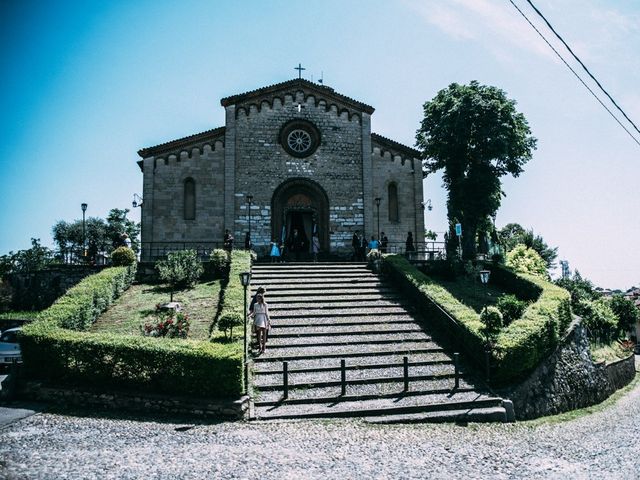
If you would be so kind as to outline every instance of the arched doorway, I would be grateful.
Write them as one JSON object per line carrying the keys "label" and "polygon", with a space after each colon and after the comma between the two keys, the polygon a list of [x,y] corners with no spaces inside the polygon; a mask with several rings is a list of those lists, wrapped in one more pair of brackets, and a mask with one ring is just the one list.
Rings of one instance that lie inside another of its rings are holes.
{"label": "arched doorway", "polygon": [[303,178],[292,178],[279,185],[274,192],[272,199],[272,239],[281,243],[288,244],[296,228],[302,238],[303,246],[302,250],[305,254],[311,251],[311,240],[313,233],[317,231],[320,242],[321,252],[329,253],[329,203],[327,194],[317,182]]}

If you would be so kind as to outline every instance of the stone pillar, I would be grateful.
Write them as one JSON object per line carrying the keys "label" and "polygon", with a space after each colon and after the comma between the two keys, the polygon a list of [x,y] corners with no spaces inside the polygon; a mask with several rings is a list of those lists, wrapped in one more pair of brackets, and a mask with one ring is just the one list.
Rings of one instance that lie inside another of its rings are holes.
{"label": "stone pillar", "polygon": [[[235,192],[236,188],[235,181],[235,166],[236,144],[236,109],[235,105],[230,105],[225,108],[226,113],[224,163],[224,229],[228,229],[233,233],[235,230]],[[243,239],[235,239],[237,241]]]}
{"label": "stone pillar", "polygon": [[151,244],[154,241],[153,232],[154,179],[155,175],[155,157],[148,157],[143,159],[143,187],[142,191],[143,203],[141,207],[141,234],[142,250],[140,255],[142,260],[149,260]]}
{"label": "stone pillar", "polygon": [[364,220],[363,226],[365,238],[370,237],[374,232],[375,224],[374,226],[373,185],[373,166],[372,157],[371,134],[371,118],[369,114],[363,112],[361,124],[362,148],[362,177]]}
{"label": "stone pillar", "polygon": [[421,165],[421,160],[414,158],[412,161],[412,165],[414,188],[414,199],[416,224],[414,238],[418,242],[425,242],[424,233],[425,229],[424,214],[424,209],[423,204],[424,200],[423,183],[423,178]]}

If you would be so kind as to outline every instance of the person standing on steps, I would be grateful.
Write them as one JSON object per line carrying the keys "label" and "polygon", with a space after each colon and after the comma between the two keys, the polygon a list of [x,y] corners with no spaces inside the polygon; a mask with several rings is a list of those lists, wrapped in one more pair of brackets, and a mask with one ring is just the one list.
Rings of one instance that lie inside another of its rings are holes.
{"label": "person standing on steps", "polygon": [[304,246],[304,242],[297,228],[293,230],[293,232],[289,244],[289,249],[295,256],[295,260],[298,261],[300,260],[300,254]]}
{"label": "person standing on steps", "polygon": [[265,302],[262,294],[256,294],[256,302],[252,312],[248,315],[253,318],[258,340],[259,353],[264,353],[266,349],[267,332],[270,327],[270,321],[268,307],[267,303]]}
{"label": "person standing on steps", "polygon": [[312,241],[312,245],[313,261],[316,262],[318,261],[318,255],[320,251],[320,243],[319,241],[318,234],[317,232],[313,234]]}
{"label": "person standing on steps", "polygon": [[229,230],[227,229],[226,228],[223,243],[223,247],[225,251],[231,252],[233,249],[233,245],[234,239]]}
{"label": "person standing on steps", "polygon": [[415,248],[413,238],[412,232],[410,230],[407,235],[405,249],[406,254],[411,254],[411,252],[415,252]]}
{"label": "person standing on steps", "polygon": [[353,235],[352,239],[353,257],[353,261],[357,261],[359,259],[360,251],[361,241],[358,230],[356,230]]}
{"label": "person standing on steps", "polygon": [[387,253],[388,243],[388,238],[385,233],[386,232],[381,232],[380,245],[380,252],[383,253]]}
{"label": "person standing on steps", "polygon": [[273,263],[279,263],[280,261],[281,253],[279,248],[276,242],[272,242],[271,244],[271,248],[270,255],[272,264]]}
{"label": "person standing on steps", "polygon": [[[263,299],[266,293],[266,289],[264,287],[260,286],[256,291],[251,300],[249,308],[249,314],[252,314],[254,310],[255,304],[256,304],[258,295],[263,295]],[[257,332],[255,329],[255,325],[253,325],[252,328],[253,333],[256,333],[256,338],[257,336]]]}

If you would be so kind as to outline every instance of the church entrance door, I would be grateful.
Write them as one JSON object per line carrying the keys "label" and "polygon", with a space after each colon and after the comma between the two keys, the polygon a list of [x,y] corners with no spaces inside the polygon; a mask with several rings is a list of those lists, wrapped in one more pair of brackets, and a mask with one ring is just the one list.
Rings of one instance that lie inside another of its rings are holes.
{"label": "church entrance door", "polygon": [[329,253],[329,201],[324,189],[317,183],[311,180],[302,178],[295,178],[285,181],[275,189],[272,199],[272,240],[285,245],[291,253],[293,247],[305,256],[311,252],[311,243],[313,234],[317,233],[320,241],[321,253]]}

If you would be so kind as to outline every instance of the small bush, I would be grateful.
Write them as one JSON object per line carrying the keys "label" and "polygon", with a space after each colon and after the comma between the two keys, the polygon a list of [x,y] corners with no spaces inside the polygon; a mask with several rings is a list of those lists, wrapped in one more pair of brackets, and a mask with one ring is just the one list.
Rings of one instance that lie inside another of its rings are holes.
{"label": "small bush", "polygon": [[191,287],[196,283],[203,273],[204,270],[195,250],[185,250],[183,251],[172,252],[168,254],[166,259],[157,262],[156,267],[159,273],[160,278],[171,285],[173,289]]}
{"label": "small bush", "polygon": [[119,247],[113,251],[111,255],[112,265],[115,266],[128,266],[133,264],[137,261],[136,256],[132,249],[127,247]]}
{"label": "small bush", "polygon": [[[218,326],[220,330],[224,332],[226,338],[232,341],[233,337],[233,331],[234,327],[241,327],[243,320],[243,314],[234,313],[230,313],[225,315],[220,318]],[[228,336],[226,335],[228,331]]]}
{"label": "small bush", "polygon": [[526,302],[519,300],[515,295],[507,294],[502,296],[497,300],[496,306],[502,315],[505,327],[521,317],[527,306]]}
{"label": "small bush", "polygon": [[493,306],[488,306],[483,309],[481,314],[480,319],[483,324],[482,333],[488,339],[494,340],[502,329],[503,323],[503,316],[499,309]]}
{"label": "small bush", "polygon": [[214,249],[210,256],[211,269],[213,270],[213,275],[217,278],[224,277],[228,272],[230,261],[229,253],[225,250],[221,249]]}
{"label": "small bush", "polygon": [[583,308],[583,321],[589,331],[590,337],[598,342],[608,342],[614,339],[617,329],[617,318],[610,306],[608,299],[602,298],[591,302],[587,301]]}
{"label": "small bush", "polygon": [[517,272],[533,275],[549,281],[549,276],[547,270],[547,263],[536,251],[522,244],[519,244],[507,253],[506,265]]}
{"label": "small bush", "polygon": [[188,334],[190,323],[187,314],[183,312],[167,311],[162,312],[157,312],[158,321],[151,323],[146,323],[142,328],[143,336],[177,338],[186,338]]}

